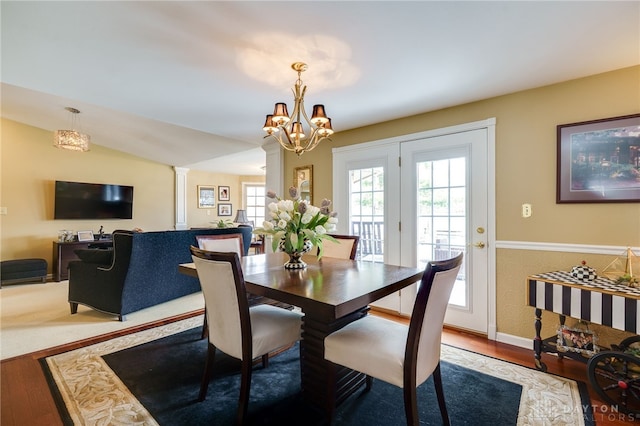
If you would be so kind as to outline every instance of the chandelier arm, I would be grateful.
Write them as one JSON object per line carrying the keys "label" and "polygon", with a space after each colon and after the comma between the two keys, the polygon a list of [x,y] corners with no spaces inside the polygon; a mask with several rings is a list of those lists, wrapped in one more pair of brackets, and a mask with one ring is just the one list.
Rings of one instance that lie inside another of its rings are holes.
{"label": "chandelier arm", "polygon": [[264,136],[264,138],[272,137],[274,139],[279,143],[281,147],[288,151],[295,152],[295,149],[289,146],[279,137],[274,134],[272,134]]}

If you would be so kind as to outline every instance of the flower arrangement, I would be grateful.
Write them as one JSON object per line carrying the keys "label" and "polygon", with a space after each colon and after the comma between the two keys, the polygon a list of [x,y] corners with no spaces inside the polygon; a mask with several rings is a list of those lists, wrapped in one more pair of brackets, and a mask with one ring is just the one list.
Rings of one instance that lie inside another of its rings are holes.
{"label": "flower arrangement", "polygon": [[273,191],[267,191],[267,197],[276,200],[268,205],[268,213],[272,218],[263,222],[262,228],[255,228],[254,233],[258,235],[273,235],[272,251],[279,249],[290,254],[304,251],[306,241],[319,248],[318,258],[322,256],[322,244],[323,240],[337,241],[327,233],[335,230],[335,226],[338,221],[336,212],[330,212],[331,200],[323,199],[320,207],[316,207],[301,199],[295,187],[289,187],[289,193],[291,200],[280,199]]}

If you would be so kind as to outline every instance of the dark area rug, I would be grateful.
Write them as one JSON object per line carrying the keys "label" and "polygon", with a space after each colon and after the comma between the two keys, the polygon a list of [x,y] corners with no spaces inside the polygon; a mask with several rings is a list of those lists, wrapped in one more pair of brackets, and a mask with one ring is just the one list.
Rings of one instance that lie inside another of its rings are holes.
{"label": "dark area rug", "polygon": [[[206,350],[206,341],[199,339],[200,329],[194,329],[140,346],[105,356],[105,361],[161,425],[223,425],[234,424],[239,392],[239,362],[219,352],[216,356],[216,366],[207,399],[200,404],[197,399]],[[255,425],[318,425],[326,423],[323,413],[304,401],[300,394],[299,348],[295,347],[272,358],[267,369],[257,366],[253,370],[249,411],[249,423]],[[486,425],[516,425],[521,389],[520,385],[501,380],[444,362],[442,372],[449,413],[453,424]],[[404,405],[401,389],[376,379],[370,392],[358,392],[338,408],[334,425],[405,425]],[[425,424],[442,424],[433,383],[430,379],[419,387],[420,417]]]}
{"label": "dark area rug", "polygon": [[[197,400],[206,352],[207,341],[200,339],[201,328],[197,327],[186,331],[116,352],[103,355],[102,359],[161,426],[234,425],[239,395],[240,362],[218,351],[214,374],[209,386],[208,398],[202,403]],[[451,363],[442,361],[442,372],[446,401],[452,425],[517,425],[523,386]],[[292,348],[271,358],[269,368],[263,369],[260,365],[254,366],[247,425],[326,425],[325,414],[300,396],[299,346]],[[338,407],[333,425],[380,425],[389,426],[406,424],[402,389],[376,379],[370,392],[359,391]],[[442,425],[432,378],[418,388],[419,408],[421,425]],[[61,398],[59,398],[61,413],[66,424],[73,424]],[[51,389],[60,397],[54,381]],[[536,423],[529,413],[528,421]],[[589,405],[588,398],[582,404]]]}

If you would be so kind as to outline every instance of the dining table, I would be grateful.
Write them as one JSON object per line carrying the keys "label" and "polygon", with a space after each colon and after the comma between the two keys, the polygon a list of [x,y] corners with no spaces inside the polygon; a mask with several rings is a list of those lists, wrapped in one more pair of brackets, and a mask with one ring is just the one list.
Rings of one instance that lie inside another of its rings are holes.
{"label": "dining table", "polygon": [[[295,270],[285,269],[283,265],[290,259],[286,253],[276,252],[258,255],[244,256],[241,261],[247,292],[300,308],[303,314],[300,347],[301,389],[304,399],[321,408],[329,409],[338,405],[362,386],[365,382],[364,374],[341,367],[336,367],[324,358],[324,338],[342,327],[367,315],[370,303],[396,292],[420,280],[423,273],[423,268],[402,266],[354,260],[324,257],[320,259],[312,255],[304,256],[307,268]],[[180,272],[197,276],[197,272],[193,263],[179,265]],[[336,375],[330,374],[330,368],[338,368]]]}

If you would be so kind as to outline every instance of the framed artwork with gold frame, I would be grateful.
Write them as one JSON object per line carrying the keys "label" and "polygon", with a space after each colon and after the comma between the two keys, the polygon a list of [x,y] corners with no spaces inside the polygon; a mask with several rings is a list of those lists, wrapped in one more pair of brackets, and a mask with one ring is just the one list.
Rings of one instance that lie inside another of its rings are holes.
{"label": "framed artwork with gold frame", "polygon": [[298,190],[301,199],[306,200],[313,205],[313,165],[307,165],[294,168],[294,180],[293,178],[294,185]]}
{"label": "framed artwork with gold frame", "polygon": [[198,185],[197,189],[198,191],[198,208],[215,208],[215,203],[216,195],[215,186],[202,185]]}

